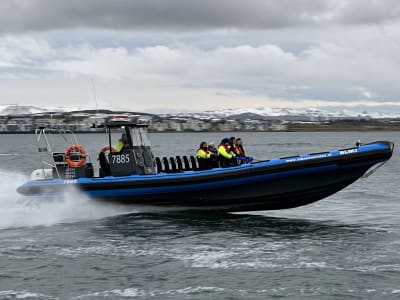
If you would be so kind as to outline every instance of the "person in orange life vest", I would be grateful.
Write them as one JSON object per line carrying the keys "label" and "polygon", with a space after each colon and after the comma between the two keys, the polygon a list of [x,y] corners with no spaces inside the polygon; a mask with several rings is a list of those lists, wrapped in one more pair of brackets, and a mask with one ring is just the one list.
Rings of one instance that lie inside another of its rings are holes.
{"label": "person in orange life vest", "polygon": [[237,138],[236,140],[235,138],[234,150],[233,150],[236,155],[237,160],[239,165],[243,163],[245,163],[245,153],[242,145],[242,141],[241,138]]}
{"label": "person in orange life vest", "polygon": [[230,141],[228,138],[224,138],[221,142],[218,148],[218,152],[220,161],[221,167],[228,167],[235,166],[237,165],[236,156],[234,152],[233,153],[233,148],[231,148]]}
{"label": "person in orange life vest", "polygon": [[211,161],[212,153],[209,151],[207,143],[203,141],[203,142],[200,143],[200,146],[197,152],[196,156],[199,163],[199,169],[202,170],[211,169]]}
{"label": "person in orange life vest", "polygon": [[241,138],[240,137],[236,139],[235,148],[234,146],[235,151],[234,149],[236,155],[242,157],[246,157],[245,152],[243,146],[243,142]]}
{"label": "person in orange life vest", "polygon": [[237,138],[236,141],[235,146],[235,150],[234,150],[239,164],[245,163],[249,163],[253,161],[253,158],[251,157],[246,156],[243,146],[243,142],[241,138]]}

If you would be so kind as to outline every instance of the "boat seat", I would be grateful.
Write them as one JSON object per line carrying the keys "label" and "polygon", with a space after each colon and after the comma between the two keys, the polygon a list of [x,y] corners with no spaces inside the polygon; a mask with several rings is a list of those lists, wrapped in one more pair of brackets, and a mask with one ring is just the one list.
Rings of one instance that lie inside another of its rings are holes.
{"label": "boat seat", "polygon": [[171,172],[168,159],[167,157],[163,157],[162,159],[164,166],[163,171],[167,173],[170,173]]}
{"label": "boat seat", "polygon": [[88,178],[94,177],[94,173],[93,164],[89,162],[87,164],[86,162],[85,168],[84,166],[85,170],[86,177],[90,177]]}
{"label": "boat seat", "polygon": [[176,162],[174,157],[170,157],[170,166],[171,172],[176,173],[174,172],[178,172]]}
{"label": "boat seat", "polygon": [[183,164],[184,170],[192,170],[190,165],[189,160],[187,156],[183,156]]}
{"label": "boat seat", "polygon": [[198,165],[197,160],[194,156],[190,156],[190,161],[192,166],[192,170],[199,170],[199,169]]}
{"label": "boat seat", "polygon": [[157,173],[163,172],[168,173],[174,173],[192,170],[199,170],[199,167],[197,159],[193,156],[188,157],[186,156],[178,156],[174,157],[161,157],[163,158],[157,157],[155,158],[155,162],[157,169]]}
{"label": "boat seat", "polygon": [[107,160],[106,156],[104,152],[100,152],[98,158],[100,166],[100,177],[109,176],[111,173],[110,165],[108,161]]}
{"label": "boat seat", "polygon": [[159,173],[163,171],[161,159],[158,157],[156,157],[155,160],[156,165],[157,169],[157,173]]}
{"label": "boat seat", "polygon": [[184,171],[184,170],[181,157],[180,156],[176,156],[175,161],[176,159],[177,170],[180,171]]}

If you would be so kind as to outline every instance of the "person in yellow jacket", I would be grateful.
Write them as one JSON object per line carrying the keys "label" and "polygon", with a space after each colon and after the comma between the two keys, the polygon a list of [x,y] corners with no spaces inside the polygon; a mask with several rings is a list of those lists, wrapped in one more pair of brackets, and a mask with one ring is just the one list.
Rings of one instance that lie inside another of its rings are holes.
{"label": "person in yellow jacket", "polygon": [[205,143],[204,141],[200,143],[200,146],[196,154],[197,158],[205,159],[209,159],[211,156],[211,154],[209,150],[208,151],[208,146],[206,142]]}
{"label": "person in yellow jacket", "polygon": [[211,162],[210,158],[211,160],[212,153],[209,151],[207,143],[203,141],[203,142],[200,143],[200,146],[196,154],[199,165],[199,169],[201,170],[205,170],[210,169],[212,168],[210,162]]}
{"label": "person in yellow jacket", "polygon": [[121,137],[118,141],[116,145],[116,152],[119,153],[123,151],[128,145],[127,137],[125,133],[124,132],[121,136]]}
{"label": "person in yellow jacket", "polygon": [[230,146],[230,141],[228,138],[224,138],[221,142],[218,148],[218,152],[220,161],[221,167],[228,167],[235,166],[237,165],[236,156],[231,145]]}

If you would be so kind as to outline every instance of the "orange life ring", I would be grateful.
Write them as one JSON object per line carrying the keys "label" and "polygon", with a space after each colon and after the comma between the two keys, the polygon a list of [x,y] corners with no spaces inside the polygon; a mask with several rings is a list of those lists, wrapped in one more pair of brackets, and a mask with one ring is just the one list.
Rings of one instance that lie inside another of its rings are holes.
{"label": "orange life ring", "polygon": [[[86,161],[86,151],[81,145],[77,144],[69,145],[65,153],[65,159],[69,167],[74,168],[80,167],[84,165]],[[79,155],[80,159],[78,161],[74,160],[72,160],[70,156],[72,154],[70,153],[75,153]]]}
{"label": "orange life ring", "polygon": [[115,148],[114,147],[110,147],[109,145],[107,146],[105,146],[101,148],[100,153],[104,153],[108,151],[113,152],[111,153],[117,152]]}

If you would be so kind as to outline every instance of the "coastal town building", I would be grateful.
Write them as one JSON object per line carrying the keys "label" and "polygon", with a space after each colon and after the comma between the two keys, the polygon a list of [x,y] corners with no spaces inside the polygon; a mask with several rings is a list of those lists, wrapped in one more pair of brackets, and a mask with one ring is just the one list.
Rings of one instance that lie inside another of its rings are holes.
{"label": "coastal town building", "polygon": [[[141,116],[150,117],[153,121],[148,131],[155,132],[205,132],[203,131],[226,132],[241,131],[246,132],[259,131],[315,131],[356,130],[400,130],[400,118],[386,119],[377,119],[360,117],[352,118],[341,118],[317,117],[314,115],[306,116],[302,115],[297,117],[293,115],[289,116],[273,117],[251,116],[216,117],[204,115],[153,115],[124,112],[123,114],[130,116]],[[0,133],[31,133],[37,128],[43,127],[52,128],[60,128],[77,132],[104,132],[104,123],[108,120],[114,117],[116,113],[110,111],[101,113],[94,111],[79,111],[75,112],[46,112],[30,114],[6,114],[0,115]]]}

